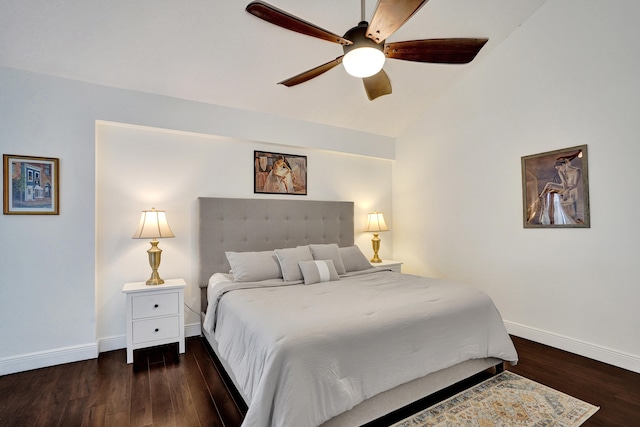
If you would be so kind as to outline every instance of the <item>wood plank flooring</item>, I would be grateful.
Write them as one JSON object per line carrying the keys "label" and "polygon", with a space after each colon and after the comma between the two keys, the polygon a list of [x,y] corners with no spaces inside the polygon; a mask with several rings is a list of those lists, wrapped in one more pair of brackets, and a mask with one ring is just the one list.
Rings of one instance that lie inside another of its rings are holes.
{"label": "wood plank flooring", "polygon": [[640,426],[640,375],[620,368],[516,337],[512,337],[520,358],[518,365],[506,369],[594,405],[601,408],[582,426],[591,427],[611,427],[616,426],[625,427]]}
{"label": "wood plank flooring", "polygon": [[[133,365],[126,365],[125,350],[102,353],[98,359],[73,363],[9,375],[0,377],[0,427],[41,426],[114,426],[118,427],[199,426],[237,427],[241,424],[246,408],[226,385],[214,358],[201,337],[187,338],[187,352],[178,356],[176,345],[170,345],[136,351]],[[640,425],[640,374],[631,372],[519,338],[512,337],[521,358],[518,365],[507,369],[600,407],[599,411],[585,423],[586,427],[626,427]],[[406,410],[369,424],[370,427],[388,425],[418,410],[429,406],[487,377],[480,375],[472,380],[438,395],[429,397]]]}

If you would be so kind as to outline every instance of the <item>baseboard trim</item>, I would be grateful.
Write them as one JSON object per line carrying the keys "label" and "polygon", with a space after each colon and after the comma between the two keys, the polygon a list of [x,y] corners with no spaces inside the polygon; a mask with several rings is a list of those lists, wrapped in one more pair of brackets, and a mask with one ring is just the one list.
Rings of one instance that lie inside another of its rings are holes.
{"label": "baseboard trim", "polygon": [[[62,364],[97,358],[99,353],[126,348],[126,335],[102,338],[98,340],[97,344],[89,344],[31,353],[8,357],[0,359],[0,376]],[[185,337],[197,336],[201,335],[201,323],[185,324]]]}
{"label": "baseboard trim", "polygon": [[117,350],[124,348],[126,348],[127,342],[126,335],[120,335],[122,336],[117,336],[102,338],[98,340],[98,348],[100,353]]}
{"label": "baseboard trim", "polygon": [[512,322],[505,321],[505,326],[510,334],[566,351],[596,360],[628,370],[638,373],[640,373],[640,357],[586,342],[553,333]]}
{"label": "baseboard trim", "polygon": [[31,353],[8,357],[0,359],[0,375],[4,375],[51,366],[96,358],[98,354],[98,346],[94,343],[38,352]]}
{"label": "baseboard trim", "polygon": [[199,323],[191,323],[193,324],[189,324],[185,325],[185,337],[200,336],[201,334],[201,324]]}

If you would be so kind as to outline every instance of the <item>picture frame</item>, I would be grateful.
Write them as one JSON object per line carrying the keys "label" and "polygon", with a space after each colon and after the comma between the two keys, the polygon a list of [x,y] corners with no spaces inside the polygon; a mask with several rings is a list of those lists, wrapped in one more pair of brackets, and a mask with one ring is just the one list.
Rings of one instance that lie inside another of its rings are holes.
{"label": "picture frame", "polygon": [[254,193],[269,194],[307,195],[307,157],[302,155],[279,153],[260,151],[254,151]]}
{"label": "picture frame", "polygon": [[18,155],[3,154],[3,214],[8,215],[59,215],[59,158],[54,158]]}
{"label": "picture frame", "polygon": [[586,144],[532,155],[521,157],[523,196],[523,228],[590,228],[589,188],[588,171],[588,154]]}

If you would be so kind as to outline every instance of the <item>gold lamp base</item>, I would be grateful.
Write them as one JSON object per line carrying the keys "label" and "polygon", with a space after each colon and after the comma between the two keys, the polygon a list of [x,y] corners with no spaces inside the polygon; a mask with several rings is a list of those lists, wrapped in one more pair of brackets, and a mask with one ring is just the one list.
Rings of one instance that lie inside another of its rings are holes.
{"label": "gold lamp base", "polygon": [[152,273],[149,280],[146,281],[146,285],[159,285],[164,283],[164,281],[159,275],[158,270],[160,263],[162,250],[158,248],[158,242],[155,238],[150,242],[151,248],[147,250],[148,255],[149,259],[149,263],[152,269]]}
{"label": "gold lamp base", "polygon": [[372,247],[374,252],[374,256],[373,257],[370,261],[372,263],[379,263],[383,261],[378,257],[378,252],[380,248],[380,241],[381,241],[378,236],[378,233],[374,233],[373,236],[374,236],[372,240]]}

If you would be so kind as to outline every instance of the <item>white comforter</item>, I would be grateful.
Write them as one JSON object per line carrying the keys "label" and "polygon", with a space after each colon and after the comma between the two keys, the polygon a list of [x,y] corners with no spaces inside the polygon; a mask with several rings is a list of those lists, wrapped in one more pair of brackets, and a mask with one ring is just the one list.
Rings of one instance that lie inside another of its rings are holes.
{"label": "white comforter", "polygon": [[488,296],[474,288],[452,282],[384,271],[375,272],[312,285],[283,285],[282,280],[247,284],[221,283],[209,295],[209,305],[205,318],[205,328],[214,334],[221,357],[227,361],[250,405],[242,426],[317,426],[372,396],[414,379],[470,359],[493,357],[516,363],[517,354],[496,308]]}

